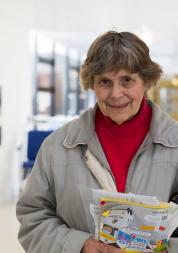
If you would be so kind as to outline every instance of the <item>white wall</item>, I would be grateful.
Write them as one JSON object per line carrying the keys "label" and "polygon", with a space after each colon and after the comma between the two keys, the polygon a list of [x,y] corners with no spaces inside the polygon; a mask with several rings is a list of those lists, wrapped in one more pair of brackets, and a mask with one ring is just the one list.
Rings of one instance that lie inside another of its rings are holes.
{"label": "white wall", "polygon": [[[92,39],[98,34],[112,28],[117,27],[119,31],[126,30],[135,31],[141,33],[145,27],[152,32],[153,38],[153,46],[154,55],[164,63],[166,70],[176,72],[178,68],[177,45],[178,29],[177,14],[178,4],[177,0],[167,1],[169,0],[152,0],[148,1],[136,0],[75,0],[8,0],[4,1],[0,0],[0,84],[3,88],[2,109],[3,131],[2,145],[0,148],[0,200],[15,195],[17,190],[15,180],[18,176],[18,167],[16,164],[17,159],[16,147],[19,136],[23,131],[24,123],[31,112],[32,81],[31,76],[32,72],[31,67],[31,57],[29,49],[29,33],[32,29],[54,31],[60,34],[66,33],[66,39],[72,37],[81,46],[83,45],[88,46]],[[159,53],[156,48],[160,48],[161,44],[163,48]]]}
{"label": "white wall", "polygon": [[14,187],[14,179],[17,175],[15,164],[16,156],[16,149],[17,141],[20,129],[23,130],[22,126],[25,120],[30,113],[31,109],[30,107],[31,103],[31,61],[29,49],[29,30],[32,26],[33,18],[33,1],[14,0],[16,1],[4,1],[0,5],[0,80],[0,85],[2,85],[2,145],[0,148],[0,199],[6,198],[14,194],[16,189]]}

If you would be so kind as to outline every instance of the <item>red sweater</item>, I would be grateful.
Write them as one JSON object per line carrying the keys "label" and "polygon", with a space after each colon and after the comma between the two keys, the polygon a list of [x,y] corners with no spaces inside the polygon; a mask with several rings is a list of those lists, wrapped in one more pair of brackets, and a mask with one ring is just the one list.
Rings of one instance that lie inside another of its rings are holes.
{"label": "red sweater", "polygon": [[95,124],[95,129],[109,164],[116,181],[117,190],[120,192],[124,192],[125,190],[126,181],[127,177],[128,169],[132,160],[138,149],[142,143],[149,129],[152,115],[152,111],[150,107],[145,99],[143,99],[140,110],[136,116],[130,120],[120,125],[118,125],[109,118],[103,115],[99,108],[96,113]]}

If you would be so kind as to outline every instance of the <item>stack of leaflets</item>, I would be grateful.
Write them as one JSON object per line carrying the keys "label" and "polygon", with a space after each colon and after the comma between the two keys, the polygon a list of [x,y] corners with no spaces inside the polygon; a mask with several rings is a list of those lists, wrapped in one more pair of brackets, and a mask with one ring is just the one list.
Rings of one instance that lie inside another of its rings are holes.
{"label": "stack of leaflets", "polygon": [[94,219],[95,227],[95,239],[114,246],[127,250],[125,251],[131,253],[142,252],[153,252],[160,251],[166,248],[171,235],[178,225],[178,205],[171,202],[170,203],[160,202],[156,197],[137,195],[130,193],[126,194],[122,193],[114,193],[101,190],[89,190],[92,191],[93,203],[90,203],[90,211]]}

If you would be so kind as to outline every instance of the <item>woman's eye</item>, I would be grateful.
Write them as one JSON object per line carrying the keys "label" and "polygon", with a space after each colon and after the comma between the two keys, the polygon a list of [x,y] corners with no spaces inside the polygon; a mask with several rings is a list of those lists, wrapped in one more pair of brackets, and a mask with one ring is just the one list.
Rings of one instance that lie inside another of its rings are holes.
{"label": "woman's eye", "polygon": [[132,80],[131,79],[130,77],[126,77],[125,76],[124,81],[128,82]]}
{"label": "woman's eye", "polygon": [[123,77],[121,81],[121,84],[125,87],[129,87],[133,84],[133,80],[129,77],[125,76],[127,77]]}
{"label": "woman's eye", "polygon": [[131,78],[129,77],[124,77],[122,81],[127,83],[131,81]]}
{"label": "woman's eye", "polygon": [[103,86],[107,86],[110,85],[110,80],[106,79],[101,79],[103,80],[100,80],[99,84]]}

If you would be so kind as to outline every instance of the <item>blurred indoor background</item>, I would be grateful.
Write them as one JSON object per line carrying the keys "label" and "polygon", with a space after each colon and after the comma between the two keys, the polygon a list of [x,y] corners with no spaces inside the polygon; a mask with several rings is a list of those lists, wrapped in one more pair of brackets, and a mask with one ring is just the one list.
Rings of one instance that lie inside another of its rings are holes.
{"label": "blurred indoor background", "polygon": [[150,96],[166,111],[178,121],[178,21],[177,16],[178,0],[151,0],[147,1],[137,0],[92,0],[88,1],[82,0],[1,0],[0,5],[0,120],[0,236],[1,240],[0,251],[7,253],[24,253],[17,240],[18,223],[15,217],[15,203],[20,190],[25,182],[24,180],[28,171],[23,163],[26,159],[29,131],[52,131],[94,104],[95,100],[91,92],[84,93],[80,90],[78,74],[80,65],[86,54],[86,50],[95,37],[108,30],[114,29],[118,31],[128,31],[136,33],[149,45],[152,58],[163,66],[164,74],[157,88],[150,92]]}

